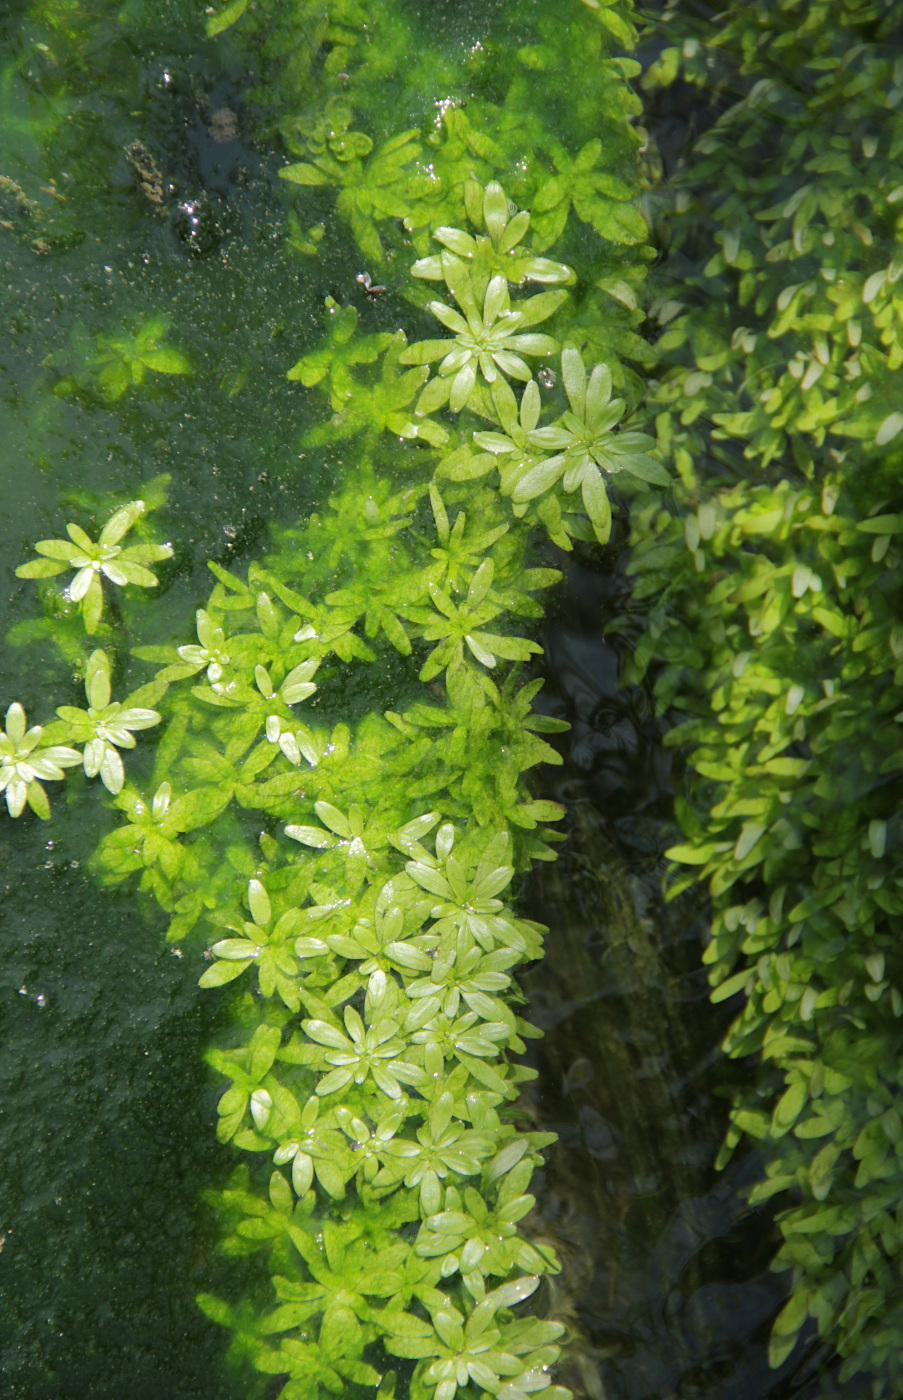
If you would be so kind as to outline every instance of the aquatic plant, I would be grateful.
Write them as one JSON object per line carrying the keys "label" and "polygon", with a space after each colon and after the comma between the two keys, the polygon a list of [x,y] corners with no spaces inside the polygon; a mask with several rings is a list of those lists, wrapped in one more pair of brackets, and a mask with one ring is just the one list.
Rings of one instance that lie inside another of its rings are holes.
{"label": "aquatic plant", "polygon": [[120,542],[146,510],[144,500],[136,500],[116,510],[103,527],[96,542],[92,541],[83,529],[72,521],[66,525],[70,540],[59,539],[38,541],[34,547],[42,557],[19,566],[16,571],[17,577],[31,579],[56,577],[70,568],[77,570],[67,587],[68,598],[79,604],[87,633],[95,633],[103,611],[103,578],[117,586],[135,584],[141,587],[156,587],[159,581],[148,565],[172,557],[171,545],[140,544],[123,547]]}
{"label": "aquatic plant", "polygon": [[191,373],[191,365],[185,353],[165,342],[169,324],[164,316],[152,316],[142,321],[132,317],[119,335],[101,334],[92,342],[80,327],[73,329],[67,349],[53,353],[44,360],[45,366],[61,371],[54,390],[64,396],[79,392],[94,393],[107,403],[115,403],[131,389],[144,383],[148,371],[169,376],[181,376]]}
{"label": "aquatic plant", "polygon": [[[532,1072],[514,1059],[535,1032],[519,1014],[513,968],[541,953],[543,928],[516,915],[504,896],[518,868],[553,854],[558,805],[529,798],[523,772],[558,755],[540,736],[563,726],[530,712],[538,682],[489,675],[540,650],[516,621],[542,615],[534,594],[556,582],[556,570],[524,567],[540,488],[517,507],[491,480],[503,454],[484,453],[478,476],[460,472],[474,435],[428,415],[472,413],[499,430],[513,411],[541,432],[539,392],[520,353],[552,357],[558,341],[519,330],[560,313],[568,293],[558,290],[511,301],[507,280],[494,273],[475,312],[479,269],[452,255],[443,260],[443,280],[472,320],[449,328],[475,341],[462,350],[437,402],[419,400],[399,440],[411,457],[412,484],[399,493],[379,471],[380,439],[324,511],[276,541],[275,551],[243,579],[212,564],[218,583],[197,620],[197,643],[136,649],[160,668],[154,682],[121,704],[111,703],[110,662],[98,649],[87,664],[87,710],[61,705],[60,720],[83,746],[84,771],[99,774],[127,821],[101,841],[93,866],[110,883],[134,874],[171,917],[170,938],[181,940],[200,919],[217,930],[201,985],[214,988],[246,978],[236,1046],[210,1058],[231,1083],[219,1101],[219,1137],[272,1164],[268,1179],[244,1172],[220,1204],[232,1218],[229,1249],[266,1252],[278,1303],[238,1313],[206,1295],[201,1306],[236,1331],[236,1344],[261,1372],[290,1376],[284,1395],[314,1394],[318,1383],[377,1384],[379,1356],[417,1361],[412,1390],[448,1398],[471,1386],[515,1400],[536,1390],[563,1395],[548,1375],[563,1327],[515,1312],[557,1264],[551,1249],[523,1238],[515,1227],[532,1205],[528,1180],[551,1135],[523,1129],[511,1107]],[[298,714],[344,666],[377,660],[385,646],[415,661],[400,712],[324,724],[321,709]],[[476,232],[444,230],[466,252],[491,224],[500,236],[511,221],[521,239],[529,223],[492,183],[467,195]],[[167,713],[149,800],[125,785],[118,750],[161,717],[149,697]],[[362,422],[387,381],[383,363],[368,386],[355,373],[375,356],[353,350],[353,326],[338,339],[346,367],[339,399]],[[128,527],[121,511],[95,546],[59,544],[50,566],[76,565],[92,576],[117,565],[99,557]],[[587,377],[578,351],[563,351],[570,403]],[[601,367],[590,376],[590,414],[608,402],[611,376]],[[330,353],[305,375],[336,401]],[[498,370],[529,379],[521,412]],[[378,351],[391,368],[407,355],[394,335]],[[241,811],[262,814],[268,827],[252,842]],[[516,333],[495,343],[491,330],[501,317]],[[423,341],[409,349],[422,384]],[[561,281],[570,269],[543,263]]]}
{"label": "aquatic plant", "polygon": [[26,713],[18,702],[13,702],[6,711],[5,731],[0,736],[0,790],[4,791],[7,808],[11,817],[19,817],[27,803],[40,818],[47,819],[50,814],[49,802],[41,781],[59,780],[65,777],[64,769],[80,763],[83,756],[71,747],[48,742],[49,737],[42,726],[27,727]]}
{"label": "aquatic plant", "polygon": [[[118,749],[135,747],[134,731],[153,727],[161,721],[161,714],[146,705],[111,702],[111,662],[102,649],[97,649],[90,656],[86,669],[85,687],[88,709],[63,705],[56,710],[65,726],[67,736],[83,744],[83,765],[86,776],[93,777],[99,774],[104,785],[113,795],[121,792],[124,781],[124,770]],[[145,697],[132,696],[132,700]]]}
{"label": "aquatic plant", "polygon": [[[200,1301],[233,1329],[257,1369],[294,1377],[284,1394],[313,1394],[314,1377],[339,1374],[359,1384],[377,1384],[371,1356],[418,1360],[414,1390],[452,1397],[461,1386],[516,1396],[548,1387],[561,1327],[510,1311],[558,1264],[548,1247],[530,1244],[514,1228],[533,1200],[526,1192],[548,1134],[523,1131],[508,1107],[532,1072],[512,1059],[535,1032],[518,1013],[512,969],[541,951],[543,931],[503,900],[517,868],[550,855],[559,808],[523,792],[522,773],[538,761],[558,761],[539,735],[562,727],[529,712],[537,684],[489,678],[503,661],[523,662],[540,649],[511,627],[518,613],[537,616],[532,594],[557,578],[555,571],[523,567],[531,522],[487,481],[500,457],[486,452],[479,486],[438,484],[470,450],[452,425],[441,428],[445,449],[418,446],[414,432],[405,435],[415,483],[394,498],[371,466],[334,496],[328,511],[291,532],[263,566],[251,565],[246,582],[216,567],[218,584],[198,618],[198,644],[138,650],[163,664],[157,683],[171,686],[153,804],[129,795],[124,803],[131,827],[110,834],[95,858],[103,879],[118,880],[137,868],[172,915],[170,937],[180,938],[201,914],[226,934],[212,942],[206,988],[252,978],[241,1045],[210,1061],[232,1081],[219,1103],[221,1139],[270,1160],[274,1169],[263,1195],[243,1177],[223,1200],[233,1219],[230,1249],[265,1249],[281,1304],[251,1320],[210,1297]],[[312,675],[374,658],[379,638],[396,652],[415,657],[420,681],[445,687],[427,701],[416,696],[399,712],[326,728],[314,711],[302,723],[295,709],[319,693]],[[224,826],[227,868],[210,882],[217,825],[184,847],[171,793],[227,814],[229,800],[283,822],[280,835],[235,844],[234,818]],[[470,409],[500,428],[511,407],[512,390],[498,413],[475,361],[463,387],[422,405],[426,413]],[[513,303],[498,273],[487,285],[492,323],[504,309],[515,327],[549,318],[563,306],[565,292],[542,293]],[[342,332],[343,358],[349,366],[340,400],[366,422],[368,397],[385,382],[378,364],[371,388],[349,372],[374,360]],[[452,255],[442,273],[459,304],[476,315],[471,268]],[[482,221],[504,203],[503,225],[521,218],[495,183],[468,203]],[[300,362],[334,402],[329,352]],[[586,377],[577,350],[564,351],[565,378],[573,404]],[[601,368],[590,377],[589,415],[603,410],[611,380]],[[412,345],[408,357],[418,362],[447,352]],[[528,418],[540,422],[537,384],[531,378],[524,393],[536,407]],[[532,354],[553,353],[556,341],[530,337]],[[316,1344],[296,1331],[321,1318]],[[505,1229],[491,1246],[484,1237],[492,1219]],[[346,581],[337,589],[332,571],[341,559]],[[623,402],[608,409],[607,439]],[[398,358],[394,336],[380,354]],[[492,369],[495,398],[505,381]],[[650,458],[646,474],[666,479]]]}
{"label": "aquatic plant", "polygon": [[[730,6],[717,33],[672,11],[674,42],[645,76],[649,88],[677,80],[734,94],[676,179],[669,215],[674,261],[658,298],[660,364],[652,391],[660,446],[679,472],[675,513],[638,503],[633,528],[636,616],[623,625],[642,625],[629,676],[654,675],[657,695],[678,721],[668,740],[685,751],[690,777],[677,805],[684,839],[670,854],[683,868],[673,888],[705,880],[713,901],[712,938],[705,955],[716,1001],[744,997],[726,1043],[731,1055],[759,1057],[758,1080],[738,1095],[724,1157],[746,1136],[758,1142],[764,1172],[750,1199],[776,1201],[783,1241],[774,1267],[791,1272],[791,1297],[775,1323],[770,1354],[775,1365],[788,1357],[809,1317],[844,1359],[843,1377],[861,1374],[874,1397],[900,1394],[900,1062],[903,1008],[897,935],[901,678],[899,367],[898,227],[901,61],[895,46],[900,7],[828,5],[801,20],[795,6]],[[701,236],[700,210],[715,224],[711,242]]]}

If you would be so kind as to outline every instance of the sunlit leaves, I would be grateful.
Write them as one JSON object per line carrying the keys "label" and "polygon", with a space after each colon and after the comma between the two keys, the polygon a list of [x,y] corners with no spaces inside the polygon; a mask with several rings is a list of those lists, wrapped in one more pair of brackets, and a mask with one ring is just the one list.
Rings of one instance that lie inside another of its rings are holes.
{"label": "sunlit leaves", "polygon": [[599,542],[606,543],[611,532],[611,511],[604,478],[622,471],[659,486],[669,486],[670,478],[664,468],[647,453],[655,441],[645,434],[623,430],[618,433],[612,431],[625,410],[624,400],[612,398],[611,374],[606,365],[596,365],[588,382],[581,354],[569,346],[562,351],[562,375],[571,409],[555,425],[535,429],[528,434],[530,445],[556,453],[533,466],[519,478],[511,493],[515,502],[527,501],[547,491],[560,475],[564,492],[581,491],[584,505]]}
{"label": "sunlit leaves", "polygon": [[459,262],[444,269],[446,282],[461,310],[438,301],[429,302],[427,309],[454,335],[455,339],[417,342],[402,353],[400,362],[422,366],[439,360],[438,377],[430,381],[418,400],[418,413],[432,413],[446,404],[457,414],[471,397],[479,379],[490,386],[500,374],[528,382],[532,373],[523,356],[548,356],[556,352],[557,344],[552,337],[525,329],[550,317],[565,295],[561,292],[543,293],[511,306],[505,277],[492,277],[479,304],[468,270]]}
{"label": "sunlit leaves", "polygon": [[[88,704],[87,710],[72,706],[58,706],[57,713],[64,724],[66,734],[84,746],[82,755],[84,770],[88,777],[99,775],[104,786],[113,794],[121,792],[124,781],[124,770],[119,749],[133,749],[136,744],[134,732],[156,726],[161,720],[161,714],[151,707],[111,701],[110,662],[106,653],[99,649],[91,654],[86,672],[85,687]],[[165,689],[165,684],[161,683],[152,688],[152,694]],[[143,699],[139,693],[127,699]]]}
{"label": "sunlit leaves", "polygon": [[466,185],[465,204],[478,231],[475,236],[456,228],[440,226],[432,234],[445,251],[419,260],[411,267],[414,276],[432,280],[448,280],[447,270],[453,281],[462,262],[467,266],[476,297],[484,293],[493,276],[502,276],[507,282],[519,285],[528,280],[549,284],[567,283],[573,280],[574,273],[564,265],[533,254],[522,245],[531,223],[529,211],[515,212],[500,184],[491,180],[483,190],[473,180]]}
{"label": "sunlit leaves", "polygon": [[297,987],[300,970],[292,942],[303,922],[299,909],[289,907],[278,918],[274,918],[270,897],[261,881],[253,879],[248,883],[247,898],[251,919],[228,925],[237,936],[219,940],[213,944],[212,952],[216,960],[199,981],[202,987],[221,986],[237,978],[254,963],[257,968],[260,991],[266,997],[272,997],[276,992],[290,1010],[299,1011],[300,1003]]}
{"label": "sunlit leaves", "polygon": [[307,187],[330,186],[338,189],[337,212],[348,222],[362,252],[370,261],[381,262],[384,255],[376,220],[385,217],[403,218],[410,212],[403,195],[399,175],[417,154],[419,147],[416,129],[389,138],[371,153],[369,146],[363,155],[354,153],[344,160],[325,153],[313,156],[311,161],[292,164],[280,170],[280,176],[293,184]]}
{"label": "sunlit leaves", "polygon": [[0,734],[0,791],[4,792],[7,809],[10,817],[18,817],[27,803],[40,818],[47,819],[50,814],[49,802],[41,781],[57,781],[64,777],[64,769],[79,764],[82,760],[81,753],[68,746],[49,743],[41,726],[28,727],[24,708],[17,702],[13,702],[6,712],[5,729]]}
{"label": "sunlit leaves", "polygon": [[172,556],[171,545],[135,545],[123,547],[120,542],[144,512],[144,502],[138,499],[115,511],[103,527],[96,543],[76,524],[70,522],[66,527],[70,538],[40,541],[34,546],[41,558],[19,566],[17,576],[23,578],[51,578],[73,567],[76,571],[67,588],[68,597],[79,604],[88,633],[95,632],[103,610],[102,577],[117,586],[133,584],[143,587],[157,587],[158,579],[147,565]]}
{"label": "sunlit leaves", "polygon": [[[469,1385],[515,1400],[547,1387],[557,1327],[509,1317],[555,1259],[520,1236],[516,1225],[532,1202],[525,1188],[549,1135],[518,1133],[501,1111],[536,1072],[515,1060],[534,1031],[517,1013],[516,965],[541,955],[543,927],[512,913],[514,871],[551,855],[558,804],[531,799],[523,779],[531,765],[561,760],[542,736],[563,726],[531,711],[539,681],[522,686],[505,663],[528,661],[540,648],[517,622],[543,616],[538,594],[558,580],[557,570],[527,568],[528,520],[542,519],[557,540],[575,529],[557,499],[575,497],[598,522],[592,480],[624,470],[644,477],[646,439],[616,429],[625,408],[602,365],[587,376],[576,350],[561,360],[570,413],[542,401],[529,361],[558,354],[557,341],[532,329],[563,310],[571,270],[528,249],[529,215],[517,212],[497,182],[460,192],[475,233],[440,227],[437,257],[415,269],[450,292],[429,307],[452,337],[408,346],[403,333],[357,336],[357,312],[327,301],[328,339],[299,359],[289,378],[328,393],[334,417],[308,432],[306,446],[355,438],[347,476],[307,520],[278,529],[265,568],[253,562],[245,575],[210,564],[217,582],[190,639],[134,653],[160,667],[155,684],[170,710],[150,801],[117,780],[115,751],[132,737],[134,714],[110,713],[109,668],[91,658],[88,711],[59,712],[72,727],[91,725],[126,822],[102,843],[95,866],[108,881],[133,872],[171,916],[174,939],[202,920],[209,940],[201,986],[235,996],[242,1017],[235,1047],[209,1056],[229,1084],[219,1102],[220,1137],[273,1160],[268,1189],[228,1192],[235,1250],[273,1249],[279,1304],[246,1331],[257,1370],[289,1376],[287,1397],[375,1382],[364,1349],[375,1342],[421,1363],[416,1385],[443,1400]],[[339,207],[375,258],[378,218],[396,216],[399,181],[416,146],[409,135],[374,152],[344,117],[331,133],[300,117],[293,140],[312,156],[285,173],[298,184],[339,184]],[[405,713],[362,715],[345,667],[378,663],[398,669]],[[528,279],[554,287],[529,297],[510,291]],[[342,1202],[342,1221],[323,1216],[330,1201]],[[399,1229],[427,1221],[419,1237]]]}
{"label": "sunlit leaves", "polygon": [[424,1077],[421,1070],[400,1058],[405,1048],[404,1041],[398,1038],[398,1026],[388,1018],[378,1019],[366,1026],[357,1012],[349,1006],[343,1015],[346,1034],[323,1020],[312,1020],[301,1023],[309,1038],[324,1049],[321,1057],[324,1068],[329,1067],[318,1082],[316,1092],[321,1095],[332,1094],[352,1084],[363,1085],[369,1078],[390,1099],[400,1099],[403,1083],[421,1083]]}
{"label": "sunlit leaves", "polygon": [[[496,1314],[506,1295],[502,1287],[499,1299],[489,1294],[466,1316],[452,1306],[436,1311],[429,1325],[416,1326],[419,1319],[406,1315],[396,1323],[396,1334],[387,1344],[387,1349],[397,1356],[434,1358],[425,1373],[425,1381],[435,1388],[436,1400],[453,1400],[459,1388],[463,1390],[471,1384],[492,1394],[504,1394],[509,1387],[512,1395],[544,1388],[551,1382],[543,1370],[558,1357],[558,1348],[551,1344],[564,1330],[561,1324],[534,1321],[499,1323]],[[528,1296],[529,1286],[526,1280],[520,1296]],[[516,1378],[522,1377],[523,1392],[518,1391]]]}

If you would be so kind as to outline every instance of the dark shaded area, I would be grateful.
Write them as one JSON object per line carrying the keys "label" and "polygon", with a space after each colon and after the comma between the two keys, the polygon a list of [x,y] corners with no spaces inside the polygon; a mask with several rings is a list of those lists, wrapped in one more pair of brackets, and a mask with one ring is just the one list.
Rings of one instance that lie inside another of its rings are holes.
{"label": "dark shaded area", "polygon": [[530,1054],[539,1074],[530,1099],[535,1119],[560,1134],[539,1191],[537,1232],[559,1250],[563,1273],[550,1284],[550,1312],[569,1323],[574,1339],[560,1368],[562,1381],[588,1400],[805,1400],[836,1394],[833,1360],[813,1335],[777,1372],[767,1365],[770,1326],[786,1295],[788,1279],[768,1268],[780,1238],[768,1207],[749,1208],[743,1193],[760,1175],[755,1155],[737,1156],[722,1174],[713,1168],[726,1128],[731,1089],[749,1070],[726,1060],[718,1048],[732,1007],[709,1005],[707,980],[700,959],[708,926],[704,894],[697,890],[664,902],[665,849],[676,836],[670,813],[673,791],[672,752],[661,747],[665,722],[655,716],[645,690],[619,686],[619,656],[630,640],[604,636],[605,625],[625,607],[624,552],[614,549],[607,556],[559,559],[567,580],[547,628],[544,708],[573,724],[558,744],[565,764],[542,772],[541,794],[565,804],[568,838],[556,863],[535,868],[526,899],[528,914],[549,925],[546,959],[523,980],[533,1019],[546,1033]]}
{"label": "dark shaded area", "polygon": [[201,1058],[226,1010],[219,1001],[197,995],[200,951],[167,949],[159,929],[143,922],[132,899],[99,892],[79,868],[81,852],[67,839],[64,855],[35,820],[4,824],[1,852],[3,923],[0,938],[0,1003],[3,1009],[0,1116],[0,1393],[12,1400],[158,1400],[235,1400],[246,1393],[222,1367],[223,1333],[197,1311],[193,1298],[202,1288],[233,1291],[242,1271],[215,1261],[214,1221],[199,1199],[198,1184],[221,1185],[231,1165],[214,1138],[215,1085]]}

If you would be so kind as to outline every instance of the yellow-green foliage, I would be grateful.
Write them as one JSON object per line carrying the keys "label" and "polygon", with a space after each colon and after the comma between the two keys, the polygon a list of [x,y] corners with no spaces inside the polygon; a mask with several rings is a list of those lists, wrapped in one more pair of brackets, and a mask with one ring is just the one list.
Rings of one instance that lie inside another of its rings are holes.
{"label": "yellow-green foliage", "polygon": [[792,1296],[774,1326],[772,1360],[787,1357],[808,1314],[846,1359],[846,1374],[865,1371],[874,1397],[900,1395],[903,1144],[900,1061],[903,1042],[899,917],[903,910],[900,798],[903,631],[899,536],[903,530],[899,395],[902,254],[899,227],[903,76],[899,5],[787,4],[732,6],[718,26],[696,26],[671,12],[676,41],[645,79],[651,89],[681,76],[723,97],[726,107],[673,182],[670,270],[656,308],[664,328],[653,398],[660,444],[680,473],[675,514],[640,505],[634,520],[636,596],[647,615],[632,673],[653,667],[660,701],[686,714],[669,739],[686,750],[690,782],[678,805],[685,840],[671,855],[686,867],[676,885],[704,879],[713,895],[713,930],[707,953],[715,999],[746,998],[726,1042],[732,1055],[758,1055],[762,1073],[735,1105],[727,1151],[746,1133],[760,1142],[766,1172],[752,1199],[778,1198],[783,1240],[775,1266],[792,1270]]}

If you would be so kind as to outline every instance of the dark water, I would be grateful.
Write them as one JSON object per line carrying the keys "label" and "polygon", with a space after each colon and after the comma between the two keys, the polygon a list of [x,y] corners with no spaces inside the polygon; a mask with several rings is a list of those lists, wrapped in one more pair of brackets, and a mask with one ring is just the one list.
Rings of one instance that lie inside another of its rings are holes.
{"label": "dark water", "polygon": [[606,640],[603,625],[623,608],[625,584],[615,547],[604,566],[590,556],[567,567],[567,587],[548,629],[546,709],[573,724],[560,745],[565,765],[547,771],[544,792],[568,807],[568,841],[555,864],[541,867],[532,876],[530,915],[551,925],[546,960],[524,978],[533,1017],[546,1033],[535,1055],[540,1074],[534,1112],[560,1135],[540,1196],[540,1225],[557,1244],[565,1267],[551,1291],[552,1303],[577,1338],[565,1363],[565,1382],[594,1400],[772,1400],[846,1394],[834,1385],[832,1358],[814,1337],[779,1369],[770,1370],[766,1352],[771,1323],[785,1296],[785,1279],[769,1270],[780,1236],[767,1209],[746,1206],[743,1192],[759,1175],[755,1155],[737,1156],[724,1172],[713,1167],[726,1127],[731,1089],[749,1070],[726,1061],[718,1048],[731,1010],[711,1007],[700,955],[708,911],[697,890],[666,904],[663,898],[664,850],[672,839],[670,802],[682,779],[673,751],[660,746],[665,723],[654,716],[646,693],[618,685],[620,650],[631,642]]}
{"label": "dark water", "polygon": [[[112,5],[7,6],[0,22],[0,175],[6,176],[0,258],[5,333],[0,357],[0,593],[4,606],[0,691],[42,721],[47,703],[78,703],[77,689],[50,643],[37,592],[13,576],[33,539],[58,535],[66,519],[89,522],[102,492],[131,497],[163,472],[172,477],[161,530],[178,552],[160,576],[166,600],[132,601],[122,622],[144,639],[185,632],[210,588],[205,560],[240,561],[260,553],[269,524],[302,513],[327,490],[331,461],[300,456],[305,400],[284,379],[300,347],[318,339],[324,295],[357,300],[363,331],[397,324],[401,307],[392,294],[372,305],[354,279],[361,259],[339,236],[318,262],[300,264],[283,255],[284,205],[275,151],[255,139],[245,73],[222,70],[185,4]],[[568,807],[571,840],[557,865],[537,871],[528,893],[529,912],[553,927],[548,963],[525,978],[536,1018],[548,1034],[536,1055],[542,1079],[530,1107],[562,1136],[543,1181],[537,1229],[556,1242],[566,1266],[547,1301],[575,1330],[566,1381],[591,1400],[750,1400],[831,1393],[817,1353],[770,1373],[764,1345],[783,1285],[767,1269],[775,1234],[768,1213],[750,1214],[738,1194],[750,1163],[714,1174],[732,1076],[717,1050],[725,1020],[709,1008],[698,960],[706,910],[690,899],[665,907],[659,890],[673,781],[647,695],[618,689],[618,655],[602,638],[602,620],[618,611],[623,575],[589,557],[572,564],[547,636],[548,708],[572,721],[563,766],[539,782]],[[174,956],[133,898],[96,889],[82,867],[107,816],[74,779],[55,798],[54,824],[0,821],[2,1049],[0,1053],[0,1394],[13,1400],[228,1400],[249,1391],[223,1364],[223,1335],[194,1308],[195,1292],[240,1290],[235,1262],[219,1260],[201,1190],[224,1183],[233,1160],[213,1139],[215,1085],[201,1064],[223,1012],[196,991],[199,951]],[[111,405],[84,366],[83,342],[101,334],[127,336],[133,318],[165,317],[167,338],[191,359],[191,376],[157,376]]]}

